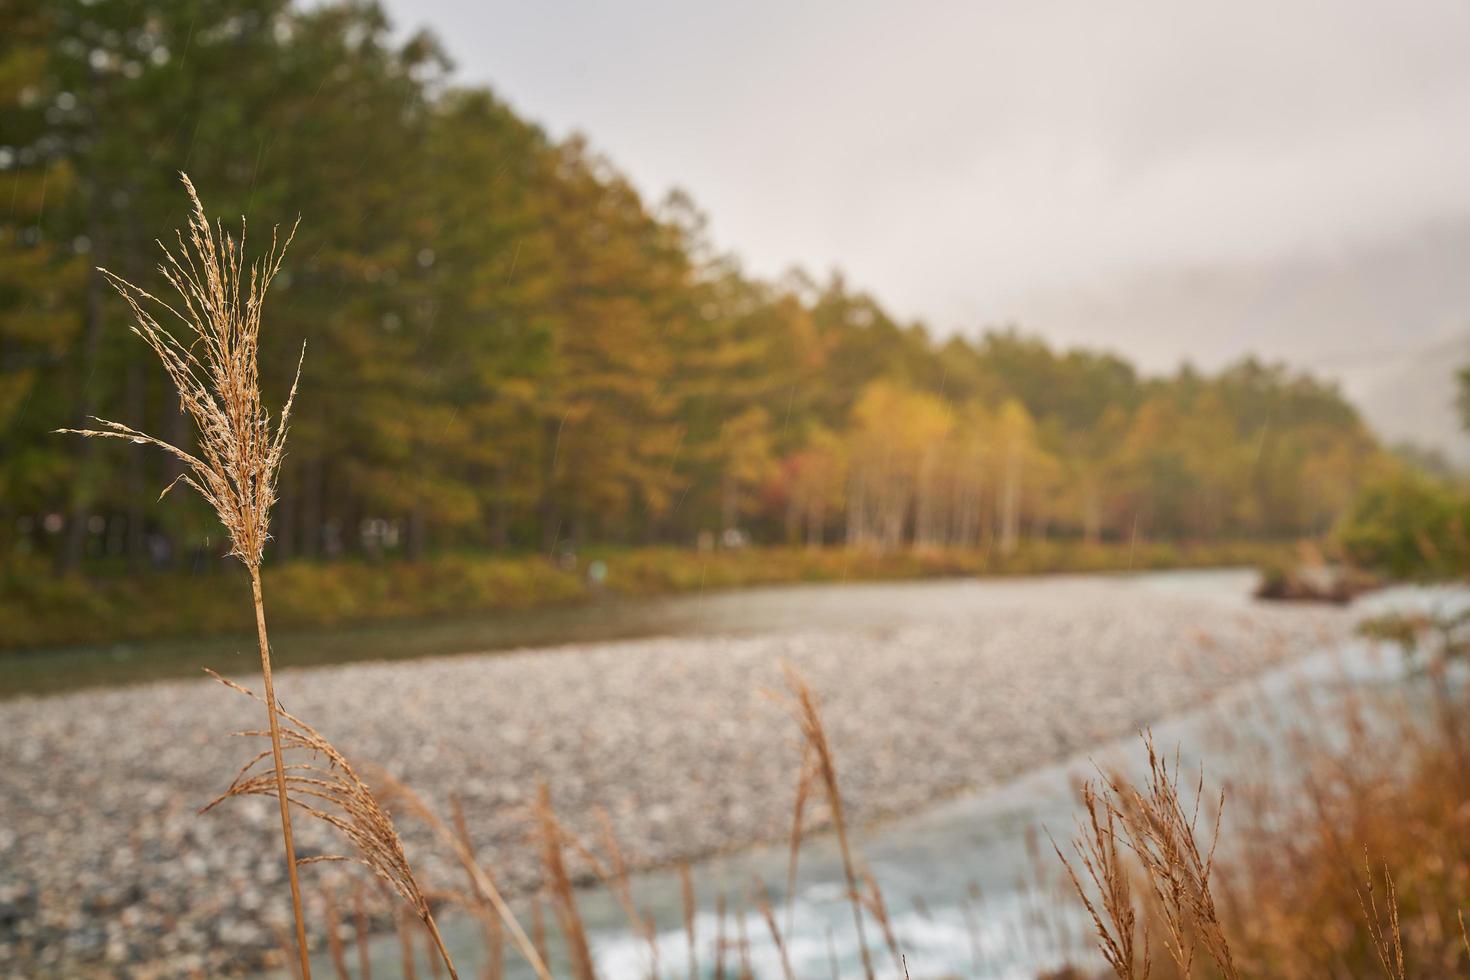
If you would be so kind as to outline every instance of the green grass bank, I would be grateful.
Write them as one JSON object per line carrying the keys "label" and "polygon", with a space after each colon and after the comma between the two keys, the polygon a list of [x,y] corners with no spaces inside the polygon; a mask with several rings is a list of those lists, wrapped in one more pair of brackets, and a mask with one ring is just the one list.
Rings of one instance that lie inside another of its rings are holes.
{"label": "green grass bank", "polygon": [[[266,568],[265,581],[272,626],[302,629],[578,603],[605,595],[644,597],[775,584],[1094,572],[1259,565],[1290,555],[1291,545],[1277,542],[1086,544],[1079,542],[1035,542],[1008,556],[983,551],[915,550],[887,553],[839,549],[765,548],[707,552],[669,548],[584,551],[575,570],[560,569],[540,555],[444,554],[422,562],[385,561],[295,562]],[[249,607],[238,600],[246,584],[236,568],[204,575],[170,573],[124,576],[57,578],[45,566],[20,564],[6,569],[0,588],[0,650],[21,650],[175,637],[201,637],[250,632]],[[586,571],[592,561],[603,561],[607,572],[602,585],[592,584]]]}

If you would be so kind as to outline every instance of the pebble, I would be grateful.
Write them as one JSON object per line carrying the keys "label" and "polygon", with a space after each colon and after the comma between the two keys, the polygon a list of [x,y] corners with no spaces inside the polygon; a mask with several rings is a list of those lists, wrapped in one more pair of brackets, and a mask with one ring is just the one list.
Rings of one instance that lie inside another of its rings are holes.
{"label": "pebble", "polygon": [[[277,671],[277,688],[285,707],[311,722],[359,767],[382,766],[447,814],[451,791],[463,802],[479,854],[510,891],[535,888],[540,870],[525,809],[544,779],[559,814],[573,831],[596,840],[605,810],[632,866],[652,866],[785,835],[800,759],[796,728],[767,692],[781,688],[781,662],[795,666],[821,700],[851,820],[906,813],[942,796],[1006,779],[1210,697],[1224,686],[1347,634],[1350,614],[1324,607],[1267,606],[1154,590],[1103,577],[1057,580],[921,624],[887,629],[814,629],[780,634],[595,643],[542,650]],[[255,743],[228,734],[262,725],[260,706],[206,679],[0,702],[0,977],[224,977],[257,968],[276,951],[290,913],[272,800],[234,800],[203,816],[195,811],[224,789]],[[421,880],[458,887],[460,879],[427,830],[405,815],[398,826]],[[303,853],[340,853],[344,845],[322,825],[296,819],[297,844]],[[320,885],[354,873],[344,865],[311,865],[302,871],[318,929]]]}

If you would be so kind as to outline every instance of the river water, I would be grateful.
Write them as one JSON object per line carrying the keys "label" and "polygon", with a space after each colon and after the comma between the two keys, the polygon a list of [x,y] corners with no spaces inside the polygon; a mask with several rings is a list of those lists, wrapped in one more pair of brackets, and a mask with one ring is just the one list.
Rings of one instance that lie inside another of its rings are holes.
{"label": "river water", "polygon": [[[641,599],[607,596],[582,604],[300,630],[273,629],[271,639],[277,668],[392,660],[655,637],[733,636],[831,629],[886,629],[945,620],[959,610],[973,611],[980,605],[1001,606],[1046,587],[1110,579],[1132,579],[1149,588],[1242,598],[1253,580],[1251,572],[1189,571],[1173,573],[1063,575],[1007,579],[964,579],[776,586]],[[248,668],[255,657],[253,635],[176,638],[12,652],[0,658],[0,698],[199,676],[199,664],[230,664],[234,658]]]}
{"label": "river water", "polygon": [[[1029,978],[1068,963],[1098,965],[1091,956],[1086,922],[1064,894],[1047,834],[1065,842],[1077,817],[1075,786],[1102,768],[1127,772],[1141,769],[1143,753],[1137,737],[1108,742],[995,787],[943,801],[910,816],[859,830],[855,846],[882,890],[905,964],[894,963],[872,918],[864,924],[878,976],[932,977]],[[1203,761],[1214,786],[1239,775],[1288,774],[1292,760],[1277,750],[1283,717],[1321,739],[1335,738],[1333,704],[1342,697],[1397,698],[1414,685],[1400,658],[1359,640],[1335,641],[1295,662],[1219,694],[1212,702],[1153,726],[1158,745],[1181,752],[1185,769]],[[787,895],[787,848],[763,846],[705,860],[692,869],[698,904],[694,933],[698,976],[715,976],[716,936],[736,945],[745,936],[750,964],[758,977],[782,977],[781,958],[762,917],[750,904],[756,881],[771,897],[796,977],[862,975],[862,963],[836,845],[830,835],[818,835],[803,846],[796,888]],[[763,590],[662,602],[662,632],[777,631],[832,620],[888,625],[934,621],[959,599],[978,601],[972,583],[926,583],[916,586],[845,586],[840,588]],[[659,976],[691,976],[679,877],[673,870],[638,874],[631,885],[639,907],[658,923],[657,951],[631,930],[619,904],[601,888],[586,889],[578,896],[600,976],[614,979],[649,977],[656,958]],[[1251,576],[1237,571],[1141,575],[1137,587],[1201,596],[1247,608]],[[1399,589],[1360,601],[1362,614],[1464,601],[1461,593]],[[458,962],[474,969],[483,949],[472,923],[448,913],[441,922]],[[374,945],[375,975],[397,976],[400,946],[386,939]],[[1045,588],[1048,580],[988,583],[980,601],[1006,601],[1010,590]],[[532,975],[510,953],[507,976]],[[739,953],[727,953],[725,975],[732,975]],[[552,939],[552,954],[565,972],[564,954]],[[723,921],[715,912],[722,897],[728,909]]]}

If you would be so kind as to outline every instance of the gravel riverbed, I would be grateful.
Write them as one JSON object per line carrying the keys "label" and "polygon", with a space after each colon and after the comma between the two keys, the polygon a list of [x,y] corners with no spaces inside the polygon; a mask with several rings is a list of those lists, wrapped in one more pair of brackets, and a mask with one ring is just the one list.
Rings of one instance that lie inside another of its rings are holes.
{"label": "gravel riverbed", "polygon": [[[560,814],[573,830],[596,837],[599,807],[609,814],[629,861],[644,867],[783,836],[789,822],[798,756],[795,727],[766,693],[781,686],[780,662],[795,665],[820,696],[851,817],[858,821],[909,811],[943,795],[996,782],[1188,706],[1277,662],[1340,640],[1353,622],[1350,612],[1316,607],[1270,607],[1148,586],[1144,579],[1076,577],[957,588],[934,612],[887,627],[815,628],[764,634],[586,644],[542,650],[278,671],[278,692],[286,708],[312,722],[351,759],[384,767],[441,807],[458,793],[482,856],[510,888],[533,888],[538,870],[524,808],[544,778]],[[261,725],[259,705],[203,679],[0,702],[0,977],[217,976],[248,971],[276,948],[289,919],[273,801],[237,799],[202,817],[195,811],[225,787],[253,746],[227,733]],[[460,883],[421,827],[406,817],[399,822],[409,853],[427,882]],[[297,820],[302,853],[338,853],[341,847],[322,828]],[[249,650],[230,664],[214,664],[253,687]],[[308,890],[344,867],[317,865],[302,871]]]}

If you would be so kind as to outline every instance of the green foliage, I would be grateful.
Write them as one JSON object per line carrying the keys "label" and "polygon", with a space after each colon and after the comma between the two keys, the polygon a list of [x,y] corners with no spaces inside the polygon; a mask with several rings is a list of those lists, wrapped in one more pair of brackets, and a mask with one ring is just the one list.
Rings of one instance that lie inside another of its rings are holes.
{"label": "green foliage", "polygon": [[274,296],[261,359],[267,387],[289,381],[303,339],[309,348],[273,525],[275,560],[422,555],[471,548],[557,550],[603,544],[684,544],[737,529],[758,541],[1013,549],[1048,538],[1125,541],[1307,536],[1328,529],[1380,452],[1334,387],[1249,361],[1219,374],[1144,378],[1114,354],[1056,350],[1014,330],[935,341],[922,324],[904,323],[840,276],[757,281],[707,243],[704,218],[684,193],[650,203],[581,137],[556,141],[483,89],[456,88],[431,36],[400,40],[373,4],[218,0],[146,10],[124,0],[18,0],[0,7],[0,181],[11,205],[0,216],[0,557],[43,557],[64,571],[208,567],[223,549],[202,508],[157,506],[157,492],[177,475],[170,460],[49,434],[99,414],[177,441],[188,437],[175,402],[90,266],[102,264],[147,288],[156,255],[150,237],[179,224],[176,172],[186,169],[224,219],[248,211],[254,226],[304,218]]}
{"label": "green foliage", "polygon": [[[1110,544],[1035,541],[1009,556],[976,550],[926,549],[884,553],[868,549],[754,548],[701,552],[685,548],[592,549],[573,568],[559,568],[538,555],[440,554],[431,561],[295,561],[262,569],[273,625],[288,630],[537,607],[587,601],[603,593],[630,598],[770,584],[905,579],[968,575],[1010,575],[1235,566],[1247,566],[1276,558],[1284,546],[1249,542],[1179,545],[1166,543]],[[109,644],[156,638],[249,634],[254,622],[220,583],[221,576],[243,574],[237,566],[222,565],[218,574],[165,573],[146,576],[106,576],[94,581],[48,575],[42,562],[19,560],[0,573],[0,651],[78,644]],[[586,571],[595,559],[608,569],[605,583],[593,585]],[[184,669],[197,670],[197,658],[189,657]]]}
{"label": "green foliage", "polygon": [[1367,486],[1354,501],[1336,530],[1336,539],[1346,555],[1359,566],[1403,578],[1434,578],[1460,576],[1470,569],[1470,522],[1470,497],[1455,487],[1413,470],[1395,469]]}

